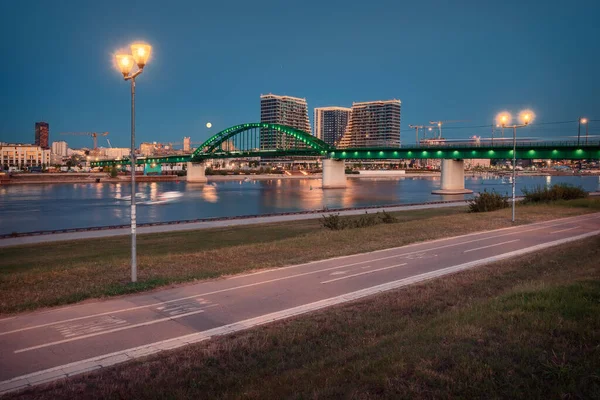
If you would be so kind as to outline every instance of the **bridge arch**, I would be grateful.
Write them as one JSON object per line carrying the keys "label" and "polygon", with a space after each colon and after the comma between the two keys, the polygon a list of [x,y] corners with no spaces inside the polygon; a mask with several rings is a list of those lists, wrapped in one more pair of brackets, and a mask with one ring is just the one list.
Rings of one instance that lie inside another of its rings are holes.
{"label": "bridge arch", "polygon": [[288,126],[278,124],[264,123],[245,123],[228,128],[217,133],[211,137],[198,147],[192,155],[192,159],[213,153],[218,150],[221,146],[229,140],[248,131],[255,130],[260,128],[273,130],[279,134],[295,139],[304,144],[305,148],[309,148],[321,154],[325,154],[332,148],[328,144],[307,132]]}

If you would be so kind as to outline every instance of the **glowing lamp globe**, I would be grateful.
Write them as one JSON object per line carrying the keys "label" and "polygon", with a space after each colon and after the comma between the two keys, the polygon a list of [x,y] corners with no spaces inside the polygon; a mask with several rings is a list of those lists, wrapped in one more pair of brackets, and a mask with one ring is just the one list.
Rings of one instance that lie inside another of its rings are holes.
{"label": "glowing lamp globe", "polygon": [[128,54],[116,54],[115,57],[117,65],[117,66],[122,74],[126,77],[131,71],[134,65],[134,60],[132,56]]}
{"label": "glowing lamp globe", "polygon": [[137,65],[140,69],[143,69],[150,57],[152,49],[150,45],[143,43],[135,43],[131,45],[131,52],[134,60]]}
{"label": "glowing lamp globe", "polygon": [[519,113],[519,120],[521,124],[527,125],[531,123],[535,118],[535,114],[533,111],[529,110],[524,110]]}
{"label": "glowing lamp globe", "polygon": [[495,119],[497,125],[504,127],[510,123],[512,119],[512,117],[510,113],[506,112],[502,112],[498,114],[497,115]]}
{"label": "glowing lamp globe", "polygon": [[212,127],[212,123],[208,122],[206,125],[207,128],[211,128]]}

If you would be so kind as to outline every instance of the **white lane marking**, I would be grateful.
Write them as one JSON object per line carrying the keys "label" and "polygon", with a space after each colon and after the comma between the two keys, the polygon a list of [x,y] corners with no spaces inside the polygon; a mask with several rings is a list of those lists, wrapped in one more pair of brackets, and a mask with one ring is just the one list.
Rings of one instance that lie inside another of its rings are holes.
{"label": "white lane marking", "polygon": [[550,232],[550,234],[554,234],[568,231],[575,229],[580,228],[580,226],[575,226],[577,227],[573,227],[560,230]]}
{"label": "white lane marking", "polygon": [[349,271],[335,271],[331,273],[329,274],[331,275],[340,275],[345,274]]}
{"label": "white lane marking", "polygon": [[145,322],[143,323],[134,324],[105,331],[92,333],[80,336],[47,343],[42,344],[14,351],[15,354],[52,346],[65,343],[97,336],[121,331],[134,328],[151,325],[176,319],[184,317],[201,313],[205,311],[204,309],[195,311],[184,314],[177,315]]}
{"label": "white lane marking", "polygon": [[[162,305],[184,300],[241,289],[254,286],[297,277],[309,274],[321,272],[337,268],[341,268],[393,258],[397,258],[428,251],[458,246],[471,243],[517,234],[563,225],[573,222],[569,221],[549,225],[539,226],[533,228],[492,236],[420,250],[362,261],[331,268],[322,269],[311,272],[298,274],[285,277],[268,280],[199,294],[151,304],[83,316],[22,328],[4,332],[0,332],[0,336],[54,325],[74,321],[106,315],[109,315]],[[392,249],[383,249],[368,253],[357,254],[350,256],[344,256],[338,258],[357,257],[384,251],[391,251],[408,247],[421,246],[434,242],[455,240],[457,238],[472,236],[476,233],[449,238],[444,238],[426,242],[416,243]],[[306,264],[277,268],[236,277],[229,278],[228,280],[269,272],[282,271],[289,269],[326,261],[330,261],[333,259],[316,261]],[[518,228],[520,227],[511,227],[509,228],[503,228],[493,231],[486,231],[478,233],[478,235]],[[546,221],[538,224],[544,224],[550,221]],[[567,220],[576,217],[568,217]]]}
{"label": "white lane marking", "polygon": [[466,250],[462,253],[466,253],[483,249],[499,246],[510,243],[516,242],[520,240],[521,239],[516,239],[514,240],[508,241],[494,244],[477,248]]}
{"label": "white lane marking", "polygon": [[0,382],[0,394],[6,393],[48,382],[48,379],[39,379],[48,374],[62,371],[64,374],[56,374],[55,380],[61,379],[83,373],[95,367],[103,368],[163,351],[170,350],[207,340],[214,336],[226,335],[276,321],[304,314],[331,306],[359,299],[391,290],[455,273],[475,267],[541,250],[563,244],[595,236],[600,234],[600,229],[585,234],[561,239],[466,263],[441,269],[363,289],[312,303],[233,323],[204,331],[181,336],[111,353],[105,354],[82,360],[19,376]]}
{"label": "white lane marking", "polygon": [[407,265],[407,263],[401,263],[403,264],[399,264],[381,268],[362,272],[342,277],[320,282],[321,284],[325,284],[341,280],[363,275],[372,273],[385,270],[402,266]]}
{"label": "white lane marking", "polygon": [[117,318],[104,316],[90,323],[70,323],[57,325],[53,327],[60,332],[65,337],[71,337],[79,335],[83,335],[105,330],[109,330],[114,328],[119,325],[128,324],[127,321]]}

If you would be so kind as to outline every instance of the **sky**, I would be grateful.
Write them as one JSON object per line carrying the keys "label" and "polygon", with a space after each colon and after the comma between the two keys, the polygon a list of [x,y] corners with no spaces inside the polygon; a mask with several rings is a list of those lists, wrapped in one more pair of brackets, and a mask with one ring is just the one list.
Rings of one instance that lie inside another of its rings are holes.
{"label": "sky", "polygon": [[[311,121],[314,106],[351,106],[352,102],[391,99],[402,100],[402,142],[414,142],[414,132],[408,124],[426,124],[431,120],[467,120],[445,126],[444,137],[488,136],[490,128],[459,128],[491,124],[498,111],[535,110],[536,122],[575,121],[582,115],[590,119],[590,134],[600,134],[600,43],[600,1],[525,0],[381,1],[286,1],[240,0],[220,1],[142,1],[0,0],[0,141],[29,143],[34,141],[34,122],[43,121],[50,123],[50,141],[67,140],[70,147],[91,146],[91,137],[61,136],[61,132],[108,132],[113,147],[127,147],[130,140],[130,88],[113,66],[113,53],[140,39],[153,45],[153,57],[137,81],[136,112],[136,141],[181,142],[185,135],[197,143],[232,125],[260,120],[260,94],[273,93],[307,99]],[[542,136],[577,135],[577,122],[564,124],[532,126],[527,135]],[[104,138],[99,138],[99,146],[108,146]]]}

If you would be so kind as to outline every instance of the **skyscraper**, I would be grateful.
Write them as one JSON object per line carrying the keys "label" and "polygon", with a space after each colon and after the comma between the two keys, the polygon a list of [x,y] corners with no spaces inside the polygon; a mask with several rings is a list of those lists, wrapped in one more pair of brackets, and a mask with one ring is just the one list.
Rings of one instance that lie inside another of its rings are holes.
{"label": "skyscraper", "polygon": [[183,140],[183,151],[186,152],[190,152],[191,150],[191,137],[184,137]]}
{"label": "skyscraper", "polygon": [[314,109],[314,135],[328,144],[333,145],[340,140],[344,134],[350,119],[351,108],[339,107],[321,107]]}
{"label": "skyscraper", "polygon": [[45,149],[49,149],[49,124],[45,122],[35,122],[35,144]]}
{"label": "skyscraper", "polygon": [[[287,96],[282,96],[271,94],[261,95],[261,122],[279,124],[293,127],[300,130],[310,133],[310,126],[306,99]],[[261,128],[260,135],[260,147],[265,150],[280,149],[298,145],[291,139],[287,140],[283,138],[274,131],[270,129]]]}
{"label": "skyscraper", "polygon": [[353,103],[350,119],[345,133],[339,143],[339,148],[362,147],[400,147],[401,100],[388,100],[386,101],[377,101]]}

